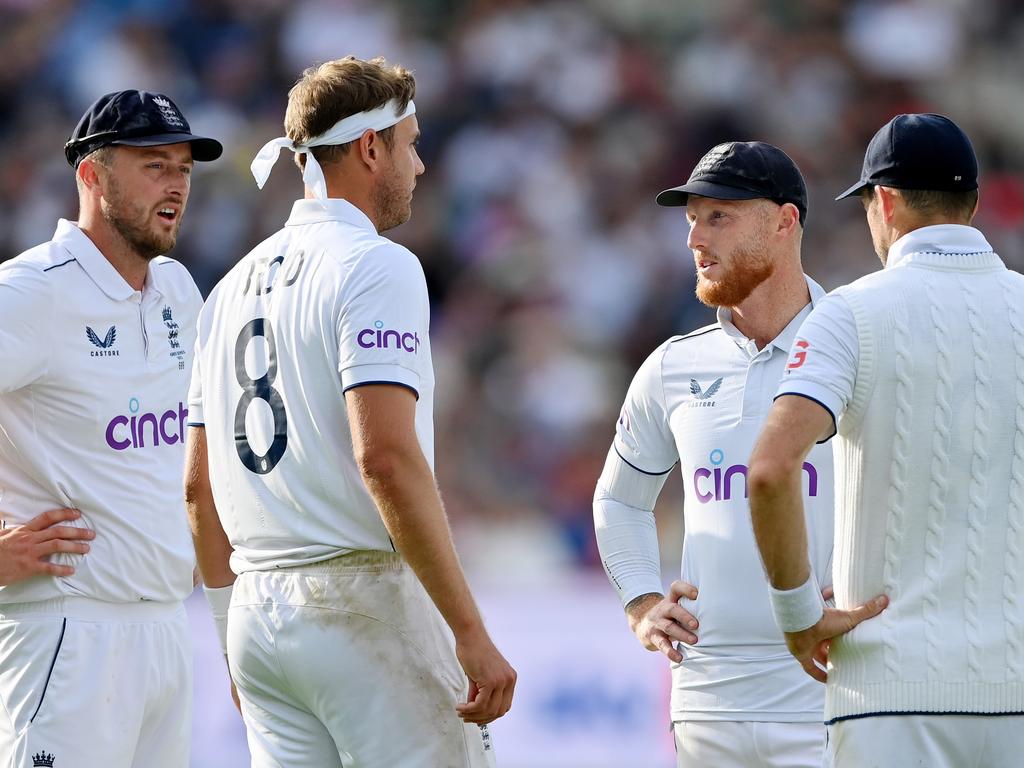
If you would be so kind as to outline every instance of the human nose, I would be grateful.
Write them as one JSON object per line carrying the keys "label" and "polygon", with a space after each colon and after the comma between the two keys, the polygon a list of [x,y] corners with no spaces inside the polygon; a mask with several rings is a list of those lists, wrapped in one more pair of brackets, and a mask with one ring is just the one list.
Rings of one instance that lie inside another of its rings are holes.
{"label": "human nose", "polygon": [[706,239],[704,227],[695,220],[689,223],[689,230],[687,238],[687,247],[691,250],[698,250],[706,247]]}

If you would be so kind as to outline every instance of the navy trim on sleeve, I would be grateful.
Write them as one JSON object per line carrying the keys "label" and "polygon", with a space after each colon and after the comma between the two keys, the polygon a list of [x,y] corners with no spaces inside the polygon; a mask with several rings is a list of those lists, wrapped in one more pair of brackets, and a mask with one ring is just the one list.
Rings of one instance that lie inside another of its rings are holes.
{"label": "navy trim on sleeve", "polygon": [[616,453],[622,461],[638,472],[650,476],[660,476],[669,473],[674,468],[675,464],[674,464],[666,470],[659,472],[651,472],[638,468],[622,456],[613,444]]}
{"label": "navy trim on sleeve", "polygon": [[205,428],[205,423],[201,422],[186,422],[186,426],[189,427]]}
{"label": "navy trim on sleeve", "polygon": [[43,272],[47,272],[54,269],[61,267],[72,262],[78,261],[73,257],[64,262],[47,267],[42,270]]}
{"label": "navy trim on sleeve", "polygon": [[822,440],[817,441],[817,445],[826,443],[834,437],[837,433],[837,420],[835,414],[824,404],[820,400],[805,394],[794,392],[783,392],[773,398],[773,402],[783,396],[792,396],[801,397],[817,404],[827,412],[831,416],[833,424],[833,429],[832,433]]}
{"label": "navy trim on sleeve", "polygon": [[407,384],[394,381],[378,380],[355,383],[343,388],[343,394],[349,390],[363,386],[369,385],[388,384],[405,388],[413,393],[417,400],[419,399],[419,393],[415,388]]}

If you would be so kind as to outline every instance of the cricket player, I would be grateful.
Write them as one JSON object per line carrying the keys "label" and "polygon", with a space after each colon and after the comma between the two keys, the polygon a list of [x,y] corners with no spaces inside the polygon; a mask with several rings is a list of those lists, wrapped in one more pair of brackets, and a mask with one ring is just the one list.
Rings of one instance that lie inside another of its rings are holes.
{"label": "cricket player", "polygon": [[457,559],[433,475],[432,372],[429,331],[429,306],[423,271],[415,255],[379,234],[409,220],[415,179],[425,170],[416,150],[415,80],[407,69],[348,57],[308,69],[289,94],[284,137],[267,143],[252,165],[261,187],[283,147],[294,152],[303,171],[305,199],[297,201],[285,226],[242,259],[212,292],[202,312],[190,401],[187,491],[196,550],[241,703],[254,766],[394,766],[432,768],[494,764],[486,723],[509,711],[516,674],[490,640]]}
{"label": "cricket player", "polygon": [[7,571],[0,590],[0,760],[2,767],[186,768],[189,758],[192,664],[188,626],[182,600],[192,592],[194,563],[180,482],[187,417],[186,400],[201,296],[184,266],[162,254],[173,248],[188,203],[193,162],[214,160],[223,152],[219,142],[192,134],[188,123],[169,97],[131,89],[102,96],[82,117],[64,150],[77,178],[79,222],[59,221],[53,238],[0,266],[0,558],[0,572]]}
{"label": "cricket player", "polygon": [[[866,152],[861,179],[839,198],[858,195],[864,204],[874,246],[885,268],[838,290],[814,310],[797,335],[787,373],[750,465],[752,520],[773,590],[774,608],[791,650],[812,677],[827,681],[826,718],[838,768],[927,766],[931,768],[1020,767],[1024,750],[1024,292],[1024,277],[1007,269],[972,222],[978,203],[978,164],[968,136],[948,118],[930,113],[896,116],[876,133]],[[822,608],[808,560],[795,474],[809,448],[834,436],[837,469],[835,597],[840,610]]]}
{"label": "cricket player", "polygon": [[[747,518],[747,460],[777,388],[796,330],[825,292],[802,272],[801,241],[807,209],[806,188],[797,166],[781,149],[761,142],[732,142],[715,146],[700,161],[685,184],[657,195],[659,205],[687,207],[688,241],[697,268],[697,298],[719,310],[717,323],[668,340],[643,363],[629,389],[594,499],[596,532],[604,566],[624,605],[630,626],[646,649],[664,653],[672,663],[671,713],[680,767],[693,768],[820,768],[824,757],[823,690],[792,662],[771,612],[768,589]],[[831,450],[821,445],[802,464],[797,490],[805,501],[813,569],[823,587],[830,583],[833,511]],[[669,471],[679,462],[683,477],[685,533],[680,580],[663,596],[653,507]]]}

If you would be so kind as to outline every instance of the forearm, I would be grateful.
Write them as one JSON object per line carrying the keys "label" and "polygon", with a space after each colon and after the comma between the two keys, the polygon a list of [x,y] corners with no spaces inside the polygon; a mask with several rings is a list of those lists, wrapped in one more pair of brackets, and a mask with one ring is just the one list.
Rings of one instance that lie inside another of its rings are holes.
{"label": "forearm", "polygon": [[229,560],[233,550],[220,522],[212,493],[206,461],[205,433],[202,428],[192,427],[189,431],[189,444],[187,450],[185,484],[185,503],[198,566],[205,586],[216,588],[234,583],[235,575],[230,569]]}
{"label": "forearm", "polygon": [[433,476],[421,452],[417,450],[394,450],[368,466],[363,466],[363,478],[378,508],[385,526],[396,548],[410,566],[458,639],[483,631],[483,622],[456,554],[449,526]]}
{"label": "forearm", "polygon": [[807,536],[803,509],[800,467],[766,457],[759,459],[756,451],[750,467],[750,508],[754,533],[769,581],[777,589],[784,590],[796,588],[806,582],[811,573],[807,548]]}
{"label": "forearm", "polygon": [[626,609],[634,599],[642,595],[661,594],[660,551],[653,508],[665,481],[665,475],[651,475],[640,472],[623,461],[612,447],[607,454],[605,465],[596,485],[593,503],[595,534],[604,568]]}
{"label": "forearm", "polygon": [[613,498],[599,486],[595,495],[593,506],[596,539],[603,566],[623,605],[628,607],[637,597],[648,594],[661,594],[660,556],[656,525],[653,512],[632,507]]}

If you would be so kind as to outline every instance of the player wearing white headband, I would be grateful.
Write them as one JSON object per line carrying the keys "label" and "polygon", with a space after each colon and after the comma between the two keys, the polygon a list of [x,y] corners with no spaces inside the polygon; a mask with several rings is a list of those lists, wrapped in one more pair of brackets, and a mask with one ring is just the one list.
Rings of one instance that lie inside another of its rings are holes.
{"label": "player wearing white headband", "polygon": [[266,181],[282,147],[293,151],[303,172],[306,199],[297,201],[285,226],[243,258],[213,290],[201,314],[192,386],[186,491],[198,560],[222,636],[248,734],[253,766],[493,766],[487,724],[510,708],[516,675],[488,636],[456,556],[433,474],[432,393],[428,298],[422,267],[413,253],[378,234],[408,221],[416,178],[425,169],[416,152],[418,134],[412,73],[402,68],[348,57],[307,70],[289,94],[285,137],[266,144],[252,165],[259,186]]}

